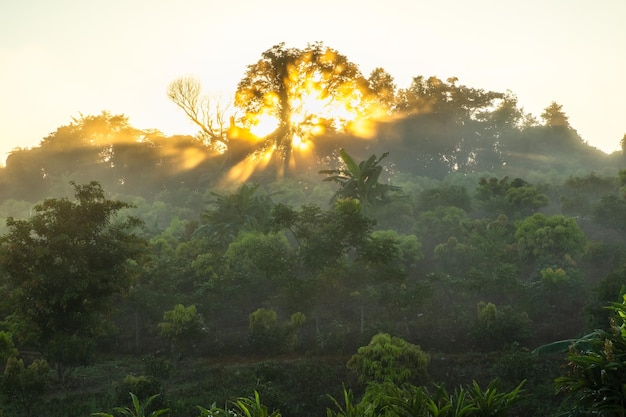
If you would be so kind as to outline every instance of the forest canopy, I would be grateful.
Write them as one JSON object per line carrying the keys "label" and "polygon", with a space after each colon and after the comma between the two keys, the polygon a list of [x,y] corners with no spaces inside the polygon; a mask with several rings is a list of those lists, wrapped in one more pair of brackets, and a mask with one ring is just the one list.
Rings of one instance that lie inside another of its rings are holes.
{"label": "forest canopy", "polygon": [[[514,94],[466,86],[456,78],[416,75],[409,86],[401,89],[382,67],[365,76],[345,55],[318,42],[297,49],[275,44],[246,68],[232,103],[217,104],[194,78],[176,78],[167,88],[168,97],[198,128],[198,134],[166,136],[157,129],[137,129],[124,114],[78,115],[43,138],[37,148],[13,150],[0,170],[0,366],[0,398],[22,398],[26,415],[47,401],[49,367],[56,369],[56,386],[80,385],[71,373],[109,358],[134,358],[146,368],[129,370],[106,401],[136,389],[158,402],[196,393],[165,382],[189,363],[197,379],[196,361],[229,357],[283,360],[297,368],[292,358],[320,360],[296,379],[281,374],[269,363],[256,364],[253,387],[296,415],[318,414],[331,376],[379,398],[410,395],[456,398],[437,383],[470,384],[472,402],[483,397],[478,381],[494,396],[497,388],[486,376],[501,380],[516,396],[525,379],[536,401],[522,404],[526,416],[560,404],[531,350],[556,340],[572,340],[594,330],[616,327],[605,305],[620,300],[626,286],[626,172],[622,153],[607,155],[587,144],[577,133],[560,103],[548,103],[539,120],[523,110]],[[202,382],[213,395],[226,394],[221,386],[248,374],[240,368],[231,377],[224,366]],[[406,382],[440,386],[436,391],[395,386]],[[169,391],[170,399],[149,396]],[[18,405],[8,410],[20,416]]]}

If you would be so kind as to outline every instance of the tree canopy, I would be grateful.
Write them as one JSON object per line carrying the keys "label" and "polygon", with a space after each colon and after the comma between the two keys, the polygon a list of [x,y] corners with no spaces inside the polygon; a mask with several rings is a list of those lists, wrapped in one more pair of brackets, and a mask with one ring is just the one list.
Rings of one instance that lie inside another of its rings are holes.
{"label": "tree canopy", "polygon": [[27,220],[7,219],[9,233],[0,239],[0,266],[6,275],[12,297],[15,301],[15,319],[21,336],[38,348],[50,362],[55,363],[61,378],[69,368],[90,362],[94,338],[106,333],[106,318],[112,295],[127,291],[136,272],[135,262],[144,250],[144,241],[133,232],[142,223],[137,219],[116,220],[115,215],[129,204],[106,199],[103,190],[97,182],[84,185],[74,185],[75,199],[48,199],[34,207],[32,216]]}

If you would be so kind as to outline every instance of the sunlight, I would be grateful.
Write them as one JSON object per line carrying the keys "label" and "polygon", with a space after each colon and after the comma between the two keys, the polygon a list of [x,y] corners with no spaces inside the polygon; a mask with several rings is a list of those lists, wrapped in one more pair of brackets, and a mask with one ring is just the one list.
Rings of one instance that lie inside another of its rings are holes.
{"label": "sunlight", "polygon": [[225,186],[229,184],[240,182],[242,183],[248,180],[255,171],[264,169],[269,165],[275,150],[275,145],[262,152],[256,152],[250,155],[246,158],[230,169],[222,182],[221,186]]}
{"label": "sunlight", "polygon": [[296,150],[304,151],[308,149],[310,141],[306,141],[302,139],[299,135],[295,135],[292,143],[293,149],[298,149]]}
{"label": "sunlight", "polygon": [[278,127],[279,121],[276,117],[267,113],[263,113],[259,115],[256,115],[254,119],[257,119],[253,122],[253,126],[249,129],[251,133],[258,137],[264,137],[268,135],[274,131]]}
{"label": "sunlight", "polygon": [[[265,86],[259,90],[248,88],[238,93],[237,100],[244,105],[249,102],[254,104],[248,108],[243,129],[260,142],[274,143],[278,147],[256,152],[248,157],[245,162],[232,169],[229,175],[230,179],[245,180],[270,160],[280,160],[286,156],[287,165],[281,168],[293,167],[297,159],[300,163],[308,159],[317,139],[327,136],[331,141],[333,133],[345,134],[364,139],[371,139],[376,136],[377,122],[381,117],[388,117],[389,109],[370,88],[366,80],[346,62],[344,58],[331,49],[321,51],[308,51],[286,66],[287,75],[282,80],[281,89]],[[274,155],[280,146],[282,154]],[[283,140],[292,140],[289,147]]]}

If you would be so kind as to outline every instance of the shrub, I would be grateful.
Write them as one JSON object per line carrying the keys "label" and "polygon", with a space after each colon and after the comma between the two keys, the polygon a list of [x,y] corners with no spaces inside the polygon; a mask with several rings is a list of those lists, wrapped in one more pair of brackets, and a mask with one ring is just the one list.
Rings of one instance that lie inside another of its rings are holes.
{"label": "shrub", "polygon": [[47,387],[49,382],[49,378],[48,374],[50,369],[47,362],[43,359],[39,359],[34,361],[29,365],[25,367],[23,359],[19,359],[15,357],[11,357],[7,361],[6,365],[1,383],[1,390],[3,395],[8,399],[8,403],[21,408],[26,412],[26,415],[33,415],[34,410],[41,402],[41,398]]}
{"label": "shrub", "polygon": [[470,334],[474,340],[474,344],[478,349],[489,350],[500,349],[506,345],[524,341],[530,337],[530,321],[526,312],[516,312],[509,305],[499,309],[492,303],[479,302],[477,306],[477,317],[476,321],[470,330]]}
{"label": "shrub", "polygon": [[348,368],[357,374],[360,382],[364,383],[388,381],[397,384],[409,381],[414,382],[424,382],[427,378],[427,367],[430,359],[429,355],[422,351],[420,346],[409,343],[402,338],[391,336],[385,333],[379,333],[373,337],[368,345],[360,347],[355,355],[351,357],[347,364]]}
{"label": "shrub", "polygon": [[137,376],[131,375],[127,375],[122,382],[117,385],[116,392],[117,401],[120,402],[125,401],[129,394],[132,393],[141,399],[146,399],[153,395],[161,392],[162,388],[162,384],[160,380],[152,377],[143,375]]}
{"label": "shrub", "polygon": [[249,315],[249,330],[248,341],[250,348],[254,351],[262,353],[276,353],[281,350],[282,342],[280,335],[280,330],[277,323],[277,315],[275,311],[270,309],[260,308]]}

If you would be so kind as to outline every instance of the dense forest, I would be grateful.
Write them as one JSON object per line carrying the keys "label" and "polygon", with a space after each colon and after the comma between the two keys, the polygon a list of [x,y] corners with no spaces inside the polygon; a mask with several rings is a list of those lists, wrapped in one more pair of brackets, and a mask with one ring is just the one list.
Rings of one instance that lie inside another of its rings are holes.
{"label": "dense forest", "polygon": [[0,414],[4,416],[128,415],[217,416],[458,416],[623,415],[626,398],[621,387],[626,383],[626,309],[623,296],[626,283],[626,158],[621,151],[608,155],[587,144],[570,125],[562,105],[550,102],[538,119],[522,110],[512,92],[494,92],[461,85],[458,79],[416,76],[409,87],[400,89],[381,67],[367,77],[341,53],[315,42],[300,50],[276,44],[246,70],[230,106],[203,96],[200,82],[190,78],[174,80],[166,91],[172,101],[199,128],[196,136],[167,136],[155,129],[135,129],[124,114],[80,115],[43,138],[37,148],[13,150],[0,172]]}

